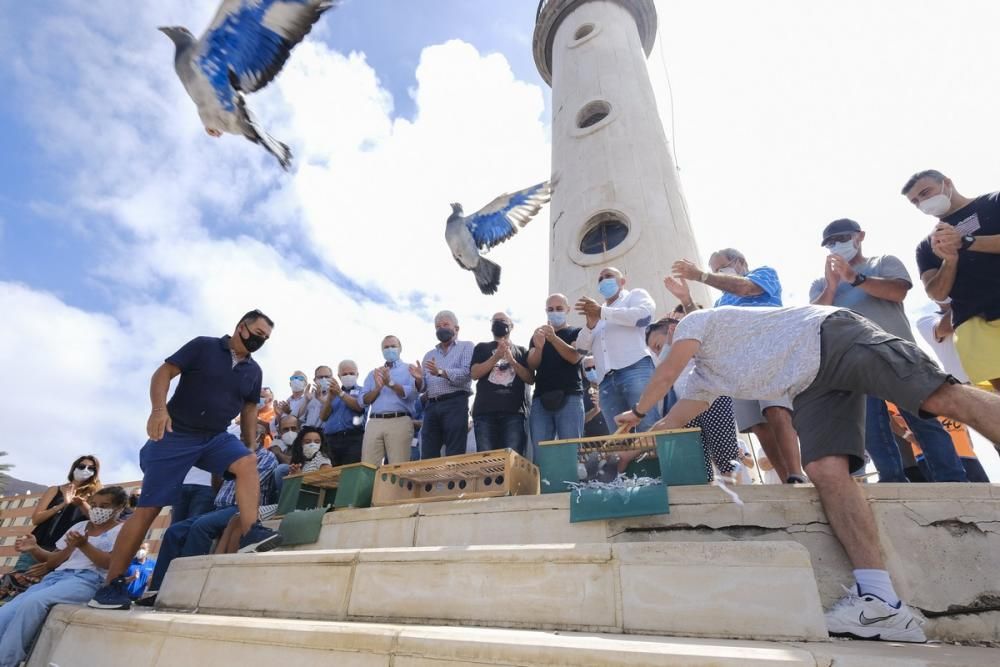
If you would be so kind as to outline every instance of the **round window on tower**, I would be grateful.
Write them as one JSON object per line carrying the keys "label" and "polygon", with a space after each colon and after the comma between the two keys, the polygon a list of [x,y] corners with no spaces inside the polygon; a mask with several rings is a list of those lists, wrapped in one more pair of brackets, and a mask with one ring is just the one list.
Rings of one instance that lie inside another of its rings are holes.
{"label": "round window on tower", "polygon": [[572,49],[580,46],[596,36],[600,31],[600,27],[592,22],[587,22],[578,26],[573,33],[573,35],[567,46]]}
{"label": "round window on tower", "polygon": [[580,242],[580,251],[586,255],[597,255],[609,252],[624,242],[629,233],[629,226],[624,217],[617,213],[605,212],[597,215],[590,219],[585,227],[585,231]]}
{"label": "round window on tower", "polygon": [[608,102],[601,100],[597,100],[588,103],[583,107],[577,115],[577,127],[580,129],[590,128],[608,117],[611,112],[611,106]]}
{"label": "round window on tower", "polygon": [[580,40],[589,35],[593,32],[595,27],[593,23],[585,23],[577,28],[574,34],[574,40]]}

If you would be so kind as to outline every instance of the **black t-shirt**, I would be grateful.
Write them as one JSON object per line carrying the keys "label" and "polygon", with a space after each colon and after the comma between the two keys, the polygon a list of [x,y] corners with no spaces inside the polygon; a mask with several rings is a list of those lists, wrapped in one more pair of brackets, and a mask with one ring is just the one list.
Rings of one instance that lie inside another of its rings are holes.
{"label": "black t-shirt", "polygon": [[[477,381],[472,413],[473,417],[499,413],[508,414],[525,413],[525,384],[507,361],[501,358],[488,373]],[[479,343],[474,347],[471,364],[482,363],[491,357],[496,350],[497,342],[492,341],[487,343]],[[521,366],[526,366],[527,350],[522,346],[511,345],[514,358]]]}
{"label": "black t-shirt", "polygon": [[[1000,319],[1000,254],[978,252],[971,250],[960,251],[955,281],[949,296],[952,300],[953,322],[956,327],[968,319],[979,316],[988,321]],[[955,227],[964,235],[981,236],[1000,235],[1000,192],[980,196],[967,205],[941,220]],[[929,235],[918,245],[916,253],[917,264],[921,275],[928,270],[939,268],[943,261],[932,252]]]}
{"label": "black t-shirt", "polygon": [[[562,390],[568,393],[579,393],[581,389],[581,380],[578,364],[571,364],[564,359],[551,343],[547,342],[543,345],[541,360],[536,372],[534,394],[538,396],[546,392],[556,390]],[[556,331],[556,335],[568,345],[573,346],[581,329],[570,327],[566,327]],[[533,339],[528,349],[535,347]]]}
{"label": "black t-shirt", "polygon": [[[601,411],[594,418],[585,422],[584,429],[584,435],[587,437],[599,437],[609,435],[610,431]],[[589,391],[583,391],[583,398],[585,414],[589,412],[595,406],[590,395]]]}

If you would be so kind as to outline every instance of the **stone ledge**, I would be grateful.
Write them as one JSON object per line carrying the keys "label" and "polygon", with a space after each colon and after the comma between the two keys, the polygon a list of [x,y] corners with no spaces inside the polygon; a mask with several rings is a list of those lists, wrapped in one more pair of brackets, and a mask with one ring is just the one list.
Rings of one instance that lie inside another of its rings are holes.
{"label": "stone ledge", "polygon": [[577,544],[324,550],[183,558],[172,563],[158,597],[157,609],[233,615],[413,623],[440,623],[496,627],[632,633],[641,632],[724,638],[819,639],[827,636],[808,552],[795,542],[762,542]]}
{"label": "stone ledge", "polygon": [[572,665],[579,667],[604,667],[611,664],[633,667],[932,667],[992,667],[997,664],[995,649],[934,645],[913,645],[839,641],[808,643],[788,643],[615,635],[386,624],[323,622],[194,615],[157,612],[105,612],[60,604],[52,610],[27,667],[100,665],[104,667],[186,667],[207,664],[271,667],[275,664],[336,664],[341,667],[481,667],[488,664],[509,667]]}

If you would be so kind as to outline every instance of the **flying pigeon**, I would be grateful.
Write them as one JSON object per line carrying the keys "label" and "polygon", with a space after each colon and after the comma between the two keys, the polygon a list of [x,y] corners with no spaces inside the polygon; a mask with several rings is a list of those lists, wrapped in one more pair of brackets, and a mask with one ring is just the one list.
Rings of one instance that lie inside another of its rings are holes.
{"label": "flying pigeon", "polygon": [[199,40],[186,28],[178,26],[158,28],[175,43],[175,69],[185,89],[195,103],[204,127],[210,136],[219,137],[224,132],[241,135],[253,142],[260,144],[277,159],[285,170],[289,169],[292,156],[289,147],[264,131],[246,106],[244,95],[262,89],[278,74],[292,50],[310,31],[313,25],[325,11],[334,6],[338,0],[223,0],[212,22]]}
{"label": "flying pigeon", "polygon": [[483,294],[493,294],[497,291],[502,267],[480,255],[480,250],[484,251],[509,239],[528,223],[550,199],[552,190],[550,180],[513,193],[501,195],[472,215],[464,218],[462,204],[451,203],[452,213],[446,223],[445,239],[455,259],[462,268],[474,272],[477,284]]}

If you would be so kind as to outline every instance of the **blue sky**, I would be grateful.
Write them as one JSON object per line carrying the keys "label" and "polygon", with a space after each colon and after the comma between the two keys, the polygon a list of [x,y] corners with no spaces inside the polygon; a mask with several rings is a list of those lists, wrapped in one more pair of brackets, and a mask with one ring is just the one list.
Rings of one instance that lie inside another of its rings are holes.
{"label": "blue sky", "polygon": [[[54,13],[48,3],[8,2],[0,31],[0,300],[7,317],[0,354],[0,388],[10,415],[41,428],[30,436],[5,442],[17,476],[41,482],[57,480],[74,457],[87,450],[103,457],[108,479],[137,478],[136,452],[144,440],[149,375],[160,361],[193,335],[227,333],[240,313],[258,306],[278,320],[274,338],[259,354],[267,382],[282,396],[290,373],[354,357],[364,371],[379,362],[378,340],[387,332],[401,336],[404,361],[419,356],[434,343],[430,314],[445,306],[459,313],[465,339],[486,340],[493,311],[510,312],[517,341],[545,319],[548,210],[490,256],[505,268],[501,292],[491,299],[478,294],[471,276],[458,271],[440,236],[453,200],[473,211],[499,194],[539,182],[550,174],[549,90],[535,71],[531,49],[536,0],[350,0],[324,17],[272,84],[248,100],[266,128],[296,151],[296,167],[286,175],[258,148],[237,137],[208,138],[172,69],[173,46],[155,27],[183,23],[199,34],[216,9],[209,0],[122,3],[118,0],[63,0]],[[897,194],[908,174],[933,165],[951,175],[965,195],[996,190],[995,110],[1000,107],[992,51],[1000,3],[846,0],[831,6],[785,0],[657,0],[660,33],[648,66],[661,116],[680,158],[682,183],[703,260],[713,248],[738,247],[755,263],[775,266],[782,278],[787,304],[804,303],[810,282],[823,273],[818,231],[833,218],[853,217],[867,230],[866,254],[897,254],[915,275],[913,249],[931,223]],[[905,302],[912,317],[932,307],[918,284]],[[988,469],[1000,478],[996,455],[985,445]]]}

